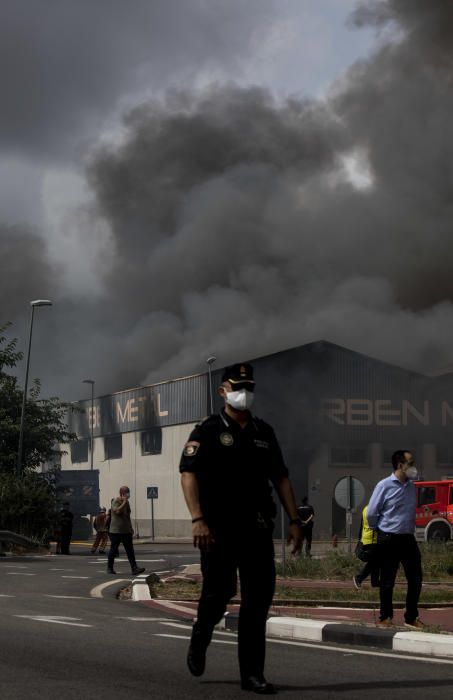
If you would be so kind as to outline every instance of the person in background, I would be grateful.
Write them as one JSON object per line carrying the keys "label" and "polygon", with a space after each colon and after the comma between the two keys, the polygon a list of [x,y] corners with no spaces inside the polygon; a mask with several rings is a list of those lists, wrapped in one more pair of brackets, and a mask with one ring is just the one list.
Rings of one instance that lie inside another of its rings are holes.
{"label": "person in background", "polygon": [[137,575],[145,571],[145,568],[139,567],[136,562],[135,553],[132,539],[134,531],[132,526],[131,517],[131,510],[129,502],[130,496],[130,490],[128,486],[121,486],[119,493],[119,497],[112,499],[111,506],[111,517],[109,530],[109,534],[111,545],[108,557],[108,564],[107,571],[111,574],[116,574],[114,567],[114,560],[118,555],[119,549],[119,545],[123,544],[133,575]]}
{"label": "person in background", "polygon": [[106,508],[102,507],[99,512],[96,516],[93,522],[93,526],[96,532],[96,537],[91,550],[91,554],[95,554],[99,546],[99,554],[104,554],[108,538],[107,517]]}
{"label": "person in background", "polygon": [[69,509],[69,502],[64,502],[59,514],[58,520],[60,536],[60,548],[61,554],[70,555],[70,543],[72,538],[73,522],[74,515]]}
{"label": "person in background", "polygon": [[302,547],[305,540],[305,552],[307,557],[311,558],[311,551],[313,531],[314,521],[314,508],[308,503],[308,499],[306,496],[302,498],[302,505],[298,507],[298,513],[301,520],[302,532]]}
{"label": "person in background", "polygon": [[418,616],[418,603],[422,587],[422,577],[421,554],[415,538],[416,514],[416,488],[413,481],[418,475],[413,454],[408,450],[398,450],[392,456],[393,474],[382,480],[376,485],[368,505],[367,517],[370,528],[377,529],[377,555],[380,568],[380,627],[393,627],[393,590],[399,565],[402,564],[407,582],[406,608],[404,613],[405,625],[411,628],[421,628],[426,627]]}
{"label": "person in background", "polygon": [[379,563],[376,555],[377,543],[377,532],[369,527],[367,517],[367,513],[368,505],[363,508],[359,536],[359,541],[361,545],[361,550],[367,558],[363,560],[365,563],[360,572],[353,577],[354,586],[358,590],[366,578],[371,574],[371,587],[379,587],[380,583],[379,578]]}

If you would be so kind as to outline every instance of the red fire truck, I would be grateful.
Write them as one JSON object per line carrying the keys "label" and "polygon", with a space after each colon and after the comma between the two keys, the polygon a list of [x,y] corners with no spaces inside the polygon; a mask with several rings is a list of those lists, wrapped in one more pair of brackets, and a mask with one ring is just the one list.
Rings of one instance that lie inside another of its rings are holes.
{"label": "red fire truck", "polygon": [[417,492],[416,525],[417,539],[428,542],[445,542],[453,539],[453,478],[434,481],[415,481]]}

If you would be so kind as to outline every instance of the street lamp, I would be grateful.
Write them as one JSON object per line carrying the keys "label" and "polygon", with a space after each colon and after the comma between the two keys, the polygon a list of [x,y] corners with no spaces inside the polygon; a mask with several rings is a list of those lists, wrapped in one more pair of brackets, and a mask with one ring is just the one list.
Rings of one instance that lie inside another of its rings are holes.
{"label": "street lamp", "polygon": [[29,334],[29,338],[26,369],[22,406],[20,426],[18,450],[16,472],[19,477],[22,470],[23,448],[24,426],[24,422],[26,406],[26,401],[28,384],[28,380],[30,360],[34,314],[35,307],[46,306],[52,306],[52,302],[49,300],[39,300],[30,301],[31,312]]}
{"label": "street lamp", "polygon": [[209,384],[210,407],[210,413],[214,414],[213,401],[212,376],[211,369],[212,364],[216,361],[217,358],[215,356],[211,356],[207,358],[206,363],[208,364]]}
{"label": "street lamp", "polygon": [[91,385],[91,404],[90,427],[90,467],[93,471],[93,460],[94,442],[93,438],[94,420],[94,393],[95,381],[91,379],[86,379],[81,382],[86,383]]}

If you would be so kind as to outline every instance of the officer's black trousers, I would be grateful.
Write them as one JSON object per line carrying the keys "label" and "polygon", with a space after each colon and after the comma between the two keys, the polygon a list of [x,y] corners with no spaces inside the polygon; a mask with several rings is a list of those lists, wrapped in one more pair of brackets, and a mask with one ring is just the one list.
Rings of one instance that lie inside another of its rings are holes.
{"label": "officer's black trousers", "polygon": [[201,565],[203,577],[203,586],[198,608],[197,621],[194,626],[192,636],[192,643],[206,647],[210,642],[214,626],[221,620],[230,599],[237,593],[237,572],[239,571],[241,594],[238,635],[238,653],[241,678],[263,675],[265,658],[265,635],[267,615],[271,604],[275,588],[275,569],[272,530],[263,528],[235,535],[231,533],[215,533],[216,541],[208,550],[201,553]]}

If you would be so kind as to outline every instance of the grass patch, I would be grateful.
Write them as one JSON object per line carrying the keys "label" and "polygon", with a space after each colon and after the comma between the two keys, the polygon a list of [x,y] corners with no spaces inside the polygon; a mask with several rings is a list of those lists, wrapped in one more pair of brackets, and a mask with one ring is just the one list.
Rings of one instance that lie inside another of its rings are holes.
{"label": "grass patch", "polygon": [[[303,557],[288,556],[284,568],[281,562],[277,562],[277,575],[289,578],[295,577],[297,578],[327,580],[349,580],[364,565],[353,554],[335,550],[329,552],[321,559],[311,559]],[[424,581],[443,581],[453,583],[453,547],[443,544],[420,544]],[[400,572],[399,578],[404,579],[404,574]]]}

